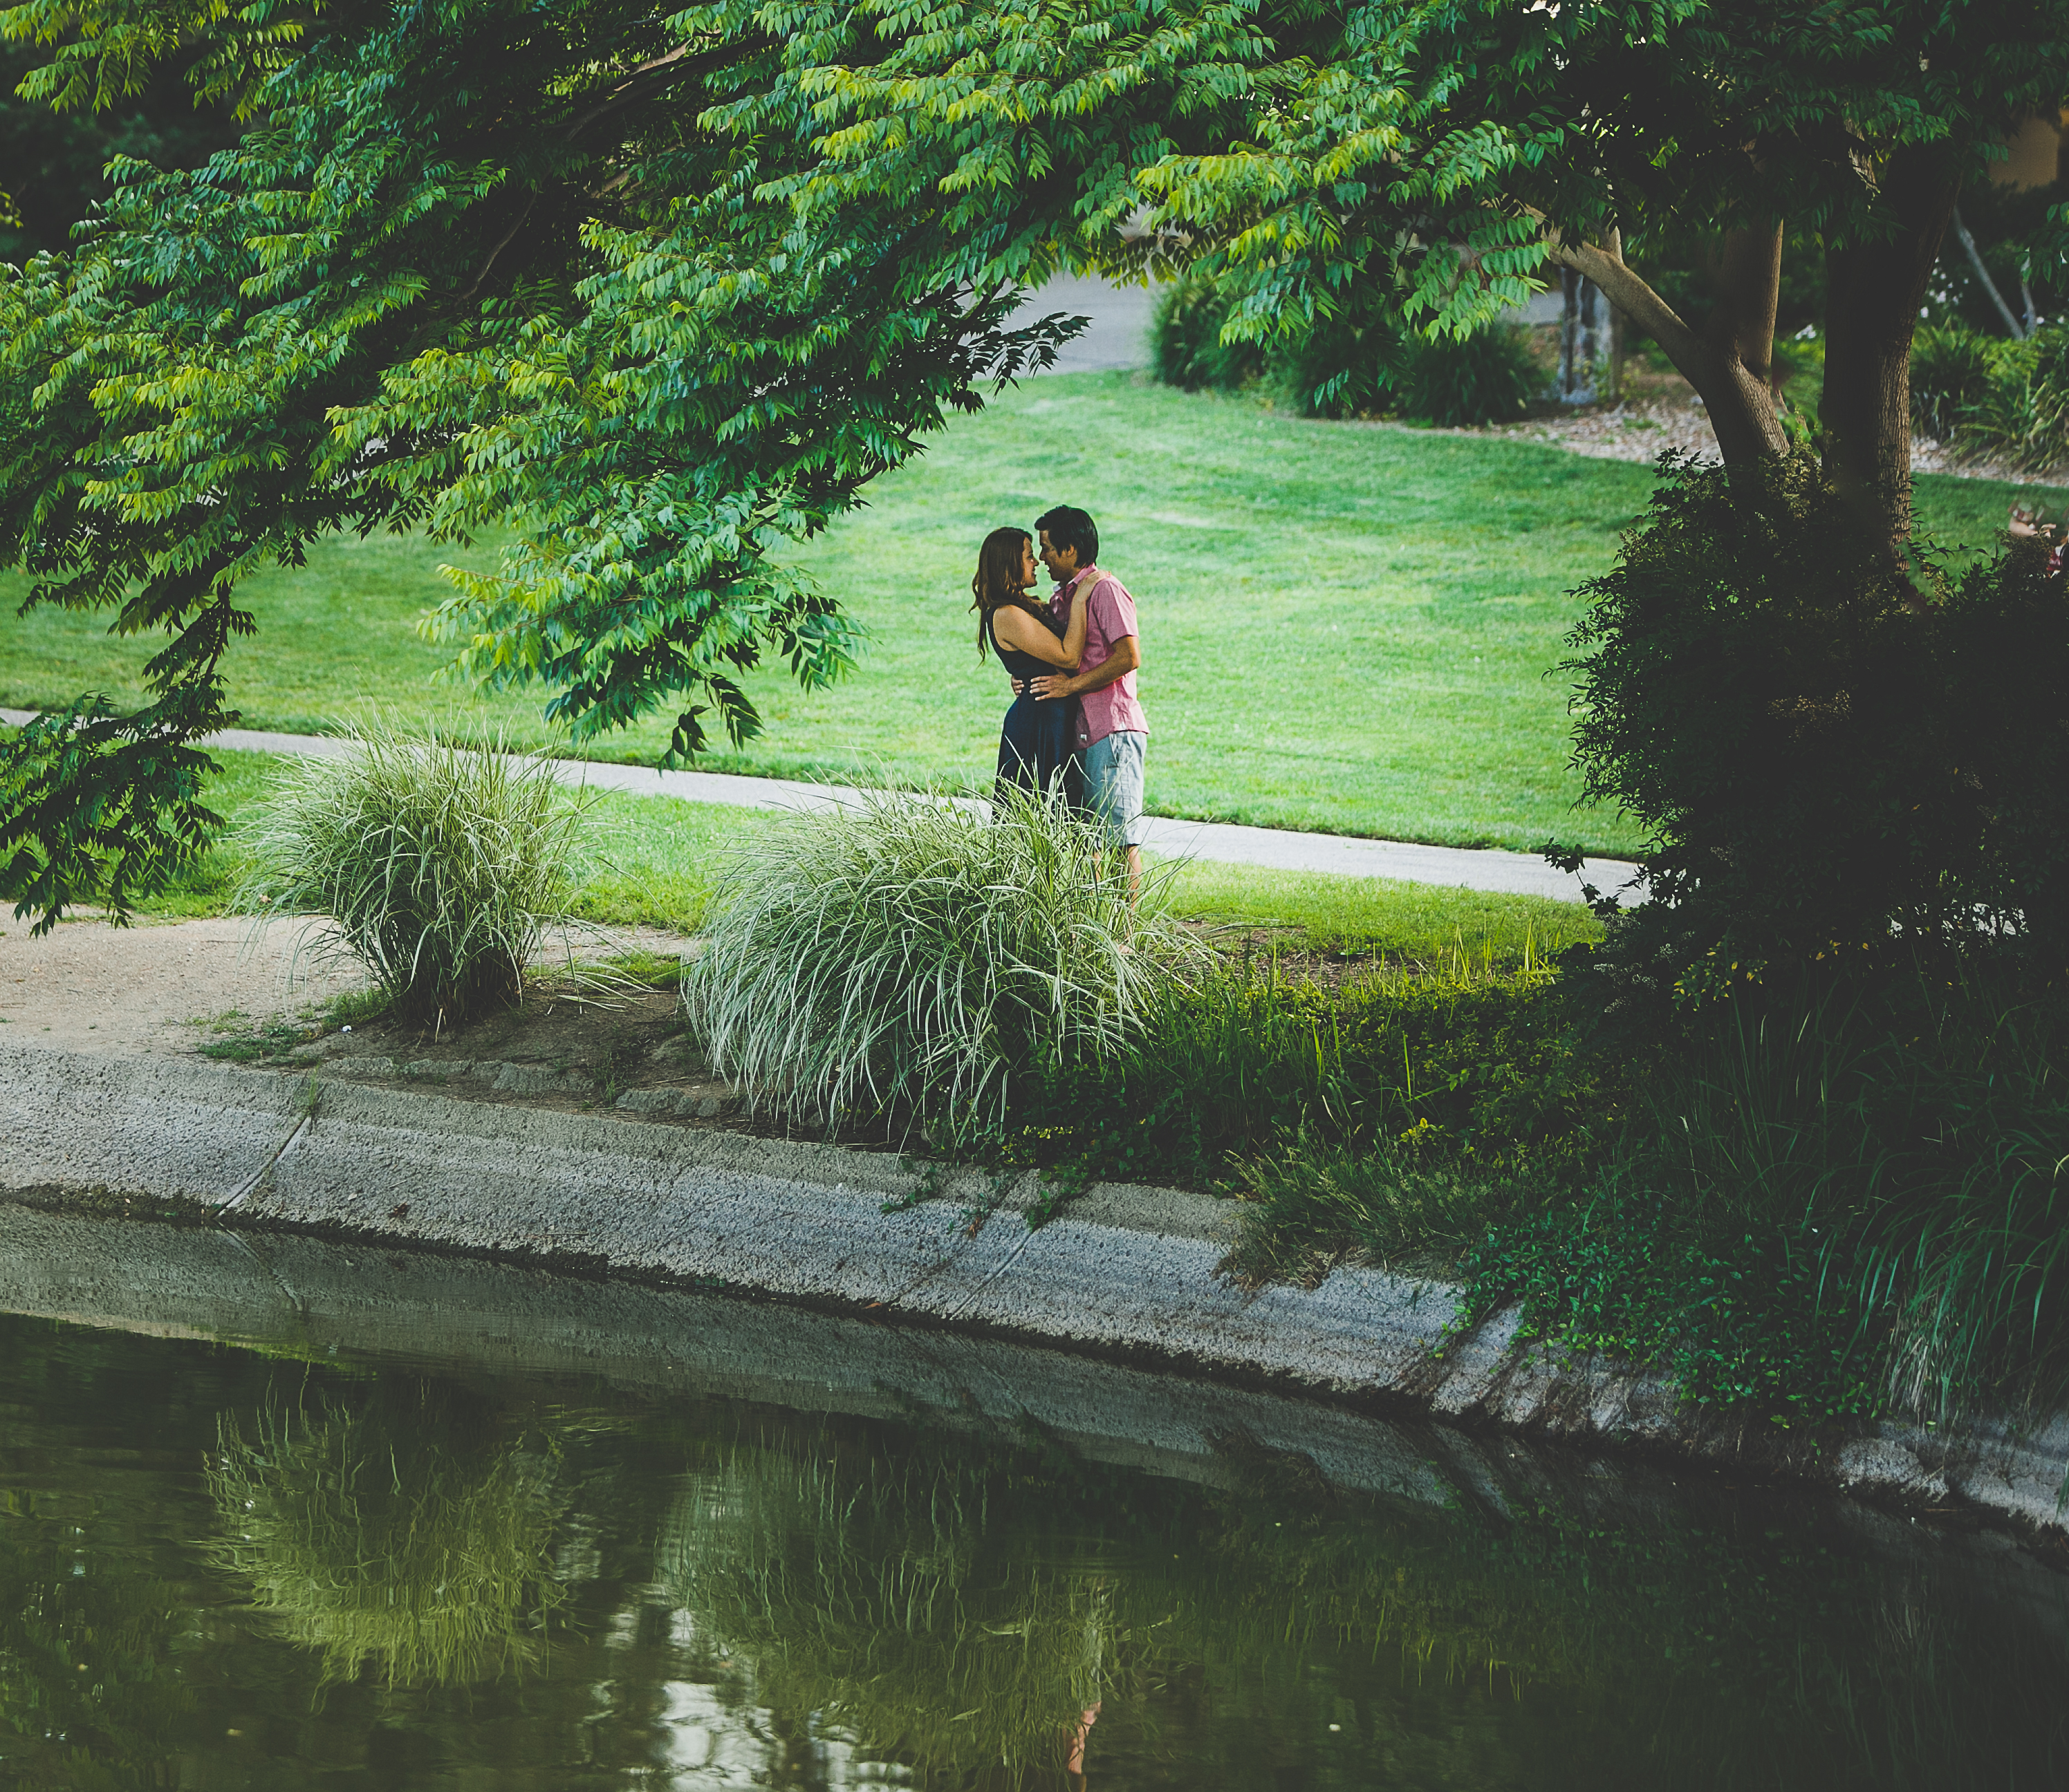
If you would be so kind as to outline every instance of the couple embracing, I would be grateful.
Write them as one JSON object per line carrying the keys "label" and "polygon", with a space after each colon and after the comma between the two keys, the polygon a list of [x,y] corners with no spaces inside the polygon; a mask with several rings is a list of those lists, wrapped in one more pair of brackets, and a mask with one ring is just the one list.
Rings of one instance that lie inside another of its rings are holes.
{"label": "couple embracing", "polygon": [[1039,559],[1056,587],[1045,608],[1027,597],[1039,579],[1034,541],[1023,528],[993,530],[982,544],[973,585],[980,659],[992,649],[1012,679],[1015,700],[1005,717],[998,753],[998,781],[1040,792],[1055,791],[1102,824],[1112,844],[1124,850],[1131,888],[1140,883],[1140,849],[1147,834],[1143,810],[1147,722],[1137,695],[1136,672],[1141,662],[1134,605],[1119,580],[1097,566],[1098,532],[1092,516],[1080,508],[1059,506],[1039,518]]}

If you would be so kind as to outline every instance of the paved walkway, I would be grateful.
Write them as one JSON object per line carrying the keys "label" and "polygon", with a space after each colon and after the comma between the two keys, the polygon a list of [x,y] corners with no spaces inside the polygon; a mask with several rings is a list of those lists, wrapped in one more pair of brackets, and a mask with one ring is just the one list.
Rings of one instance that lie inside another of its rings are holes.
{"label": "paved walkway", "polygon": [[[1635,874],[1635,866],[1611,859],[1589,860],[1581,876],[1559,872],[1537,856],[1496,849],[1470,849],[1151,817],[1149,848],[1160,854],[1289,870],[1390,879],[1579,901],[1583,879],[1607,890],[1619,886]],[[640,796],[660,796],[704,803],[809,813],[848,805],[858,800],[858,792],[846,787],[730,774],[675,771],[599,762],[554,761],[562,781]],[[337,757],[350,750],[346,739],[227,730],[207,743],[218,749]],[[30,719],[27,712],[0,710],[0,722],[17,725]]]}

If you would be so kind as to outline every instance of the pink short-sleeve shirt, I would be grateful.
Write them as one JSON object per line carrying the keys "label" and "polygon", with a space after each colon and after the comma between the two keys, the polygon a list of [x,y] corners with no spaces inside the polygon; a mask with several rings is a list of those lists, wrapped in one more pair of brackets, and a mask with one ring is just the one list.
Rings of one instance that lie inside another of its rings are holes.
{"label": "pink short-sleeve shirt", "polygon": [[[1060,621],[1067,621],[1067,597],[1073,589],[1088,594],[1086,638],[1079,671],[1088,673],[1106,662],[1120,641],[1139,633],[1133,601],[1117,579],[1094,566],[1080,571],[1069,584],[1059,587],[1051,599],[1052,609]],[[1148,722],[1137,694],[1137,674],[1132,670],[1104,687],[1081,694],[1078,744],[1083,748],[1115,732],[1128,731],[1148,733]]]}

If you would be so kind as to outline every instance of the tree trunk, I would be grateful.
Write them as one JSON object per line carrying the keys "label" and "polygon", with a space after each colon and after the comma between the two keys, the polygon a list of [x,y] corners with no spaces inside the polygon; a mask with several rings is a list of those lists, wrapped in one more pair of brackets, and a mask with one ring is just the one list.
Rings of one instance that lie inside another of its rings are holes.
{"label": "tree trunk", "polygon": [[1716,296],[1705,335],[1708,355],[1701,380],[1683,370],[1705,400],[1726,465],[1745,465],[1763,456],[1787,451],[1771,378],[1784,232],[1779,222],[1769,228],[1728,230],[1708,264]]}
{"label": "tree trunk", "polygon": [[1894,155],[1883,170],[1879,193],[1896,229],[1883,241],[1828,251],[1826,373],[1822,412],[1826,466],[1837,488],[1901,555],[1912,527],[1909,365],[1919,309],[1955,202],[1957,184],[1938,157],[1914,149]]}
{"label": "tree trunk", "polygon": [[1620,312],[1656,340],[1703,399],[1727,466],[1749,466],[1764,455],[1785,453],[1787,441],[1769,380],[1782,242],[1781,226],[1728,232],[1710,269],[1719,294],[1706,332],[1698,333],[1623,261],[1616,232],[1601,244],[1554,242],[1551,259],[1594,281]]}

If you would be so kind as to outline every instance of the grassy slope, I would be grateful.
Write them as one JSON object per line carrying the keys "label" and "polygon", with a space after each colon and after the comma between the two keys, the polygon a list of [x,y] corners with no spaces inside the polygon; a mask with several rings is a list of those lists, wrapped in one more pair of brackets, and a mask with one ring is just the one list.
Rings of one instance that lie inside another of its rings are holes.
{"label": "grassy slope", "polygon": [[[904,777],[962,780],[987,776],[1005,694],[996,668],[977,665],[964,595],[977,539],[1052,502],[1081,501],[1101,519],[1106,561],[1138,596],[1148,664],[1141,681],[1153,731],[1149,800],[1161,813],[1455,843],[1533,848],[1549,835],[1613,851],[1638,844],[1619,817],[1573,813],[1561,687],[1544,676],[1575,613],[1567,590],[1605,566],[1651,487],[1650,470],[1528,444],[1298,420],[1239,398],[1181,393],[1123,374],[1040,380],[937,438],[918,462],[873,490],[871,507],[806,550],[804,560],[872,631],[873,647],[858,676],[834,693],[803,695],[775,672],[751,680],[769,728],[747,751],[712,760],[717,768],[836,776],[867,763]],[[477,702],[431,681],[443,656],[414,636],[413,619],[447,589],[434,569],[443,558],[486,564],[489,549],[447,550],[413,536],[324,544],[301,571],[273,572],[247,588],[261,633],[234,650],[232,693],[249,726],[318,729],[375,708],[505,728],[514,740],[553,745],[536,694]],[[43,611],[0,619],[0,704],[36,707],[96,686],[132,698],[150,642],[111,641],[97,619]],[[2016,487],[1926,478],[1919,504],[1928,526],[1949,542],[1986,542]],[[649,757],[666,735],[655,723],[588,748],[593,756]],[[26,589],[3,575],[0,597]]]}
{"label": "grassy slope", "polygon": [[[1200,863],[1182,866],[1176,875],[1173,906],[1180,914],[1219,922],[1296,928],[1314,946],[1444,959],[1456,953],[1506,959],[1525,951],[1549,955],[1577,940],[1599,938],[1600,927],[1580,905],[1381,880],[1267,872],[1256,868]],[[777,819],[766,812],[610,792],[598,794],[591,811],[594,865],[583,882],[578,913],[594,922],[692,930],[702,918],[720,857],[728,841]],[[223,914],[247,865],[237,844],[240,825],[264,803],[271,760],[268,755],[225,752],[209,799],[228,824],[223,841],[172,890],[144,906],[146,912],[166,917]]]}

